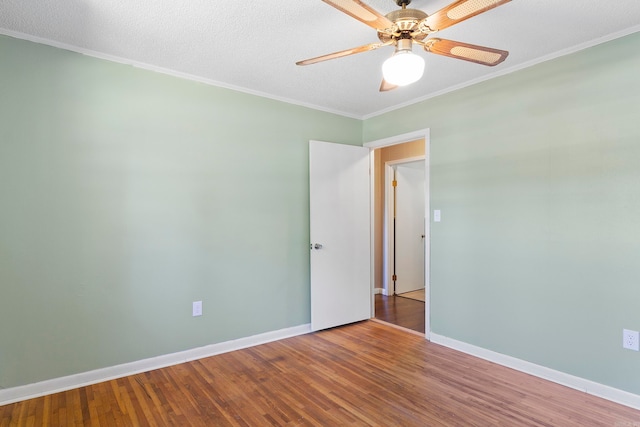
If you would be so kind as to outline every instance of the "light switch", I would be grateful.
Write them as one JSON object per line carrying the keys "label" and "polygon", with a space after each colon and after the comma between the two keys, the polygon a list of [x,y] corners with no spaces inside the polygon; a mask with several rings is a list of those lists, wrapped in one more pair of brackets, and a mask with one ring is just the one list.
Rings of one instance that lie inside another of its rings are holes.
{"label": "light switch", "polygon": [[192,307],[192,316],[194,317],[198,316],[202,316],[202,301],[194,301]]}
{"label": "light switch", "polygon": [[433,216],[434,222],[440,222],[441,220],[441,211],[439,210],[434,210],[434,214]]}

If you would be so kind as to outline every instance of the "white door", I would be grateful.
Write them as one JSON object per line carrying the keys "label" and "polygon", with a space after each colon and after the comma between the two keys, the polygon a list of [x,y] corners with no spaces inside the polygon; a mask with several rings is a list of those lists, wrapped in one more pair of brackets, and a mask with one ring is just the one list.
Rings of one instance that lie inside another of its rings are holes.
{"label": "white door", "polygon": [[425,284],[425,227],[425,160],[396,165],[396,177],[397,185],[395,190],[396,198],[396,218],[395,222],[396,230],[395,255],[396,293],[399,294],[424,288]]}
{"label": "white door", "polygon": [[315,141],[310,141],[310,230],[311,254],[310,258],[311,278],[311,328],[315,331],[371,318],[370,248],[369,148]]}

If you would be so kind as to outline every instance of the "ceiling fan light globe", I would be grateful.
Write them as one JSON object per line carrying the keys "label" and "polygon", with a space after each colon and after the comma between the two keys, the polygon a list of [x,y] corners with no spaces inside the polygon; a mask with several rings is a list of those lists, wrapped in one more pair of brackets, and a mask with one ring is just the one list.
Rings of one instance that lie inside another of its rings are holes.
{"label": "ceiling fan light globe", "polygon": [[422,57],[414,54],[408,50],[403,50],[397,52],[383,63],[382,70],[384,80],[392,85],[403,86],[408,85],[417,81],[421,78],[424,72],[425,62]]}

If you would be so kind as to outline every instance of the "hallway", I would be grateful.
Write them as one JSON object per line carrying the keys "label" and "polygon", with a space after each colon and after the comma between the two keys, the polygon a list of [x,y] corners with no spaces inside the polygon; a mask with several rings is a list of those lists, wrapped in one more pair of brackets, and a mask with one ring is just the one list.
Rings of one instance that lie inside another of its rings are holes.
{"label": "hallway", "polygon": [[375,294],[375,318],[386,322],[422,333],[425,333],[425,302],[398,296],[387,296],[380,294]]}

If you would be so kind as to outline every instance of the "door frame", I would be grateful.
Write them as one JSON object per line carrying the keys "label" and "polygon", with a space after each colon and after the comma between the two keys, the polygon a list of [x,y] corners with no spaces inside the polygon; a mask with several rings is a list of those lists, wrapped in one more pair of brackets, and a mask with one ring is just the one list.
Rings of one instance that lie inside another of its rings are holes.
{"label": "door frame", "polygon": [[[393,228],[394,224],[393,219],[394,201],[392,196],[393,190],[394,171],[396,166],[422,160],[426,160],[426,156],[415,156],[401,159],[386,161],[384,167],[385,180],[384,205],[384,209],[386,217],[385,226],[383,233],[383,254],[382,258],[383,266],[383,294],[387,296],[393,294],[388,292],[392,286],[393,263],[392,256],[394,252],[395,244],[393,238]],[[426,185],[426,168],[425,170],[425,187]],[[423,266],[426,273],[426,265]]]}
{"label": "door frame", "polygon": [[[369,148],[371,152],[375,149],[404,143],[420,139],[424,139],[425,143],[425,185],[426,191],[425,202],[425,248],[425,338],[430,341],[431,337],[430,307],[431,303],[430,290],[430,253],[431,231],[430,225],[431,221],[430,200],[430,129],[426,128],[415,131],[372,141],[364,143],[363,146]],[[371,314],[375,313],[375,297],[374,293],[375,279],[375,260],[374,251],[371,249]],[[377,215],[374,208],[374,203],[372,202],[370,215],[371,221],[370,241],[373,242],[375,234],[375,219]],[[375,195],[374,192],[374,173],[370,173],[370,196],[373,202]],[[375,172],[374,156],[370,154],[370,170]]]}

